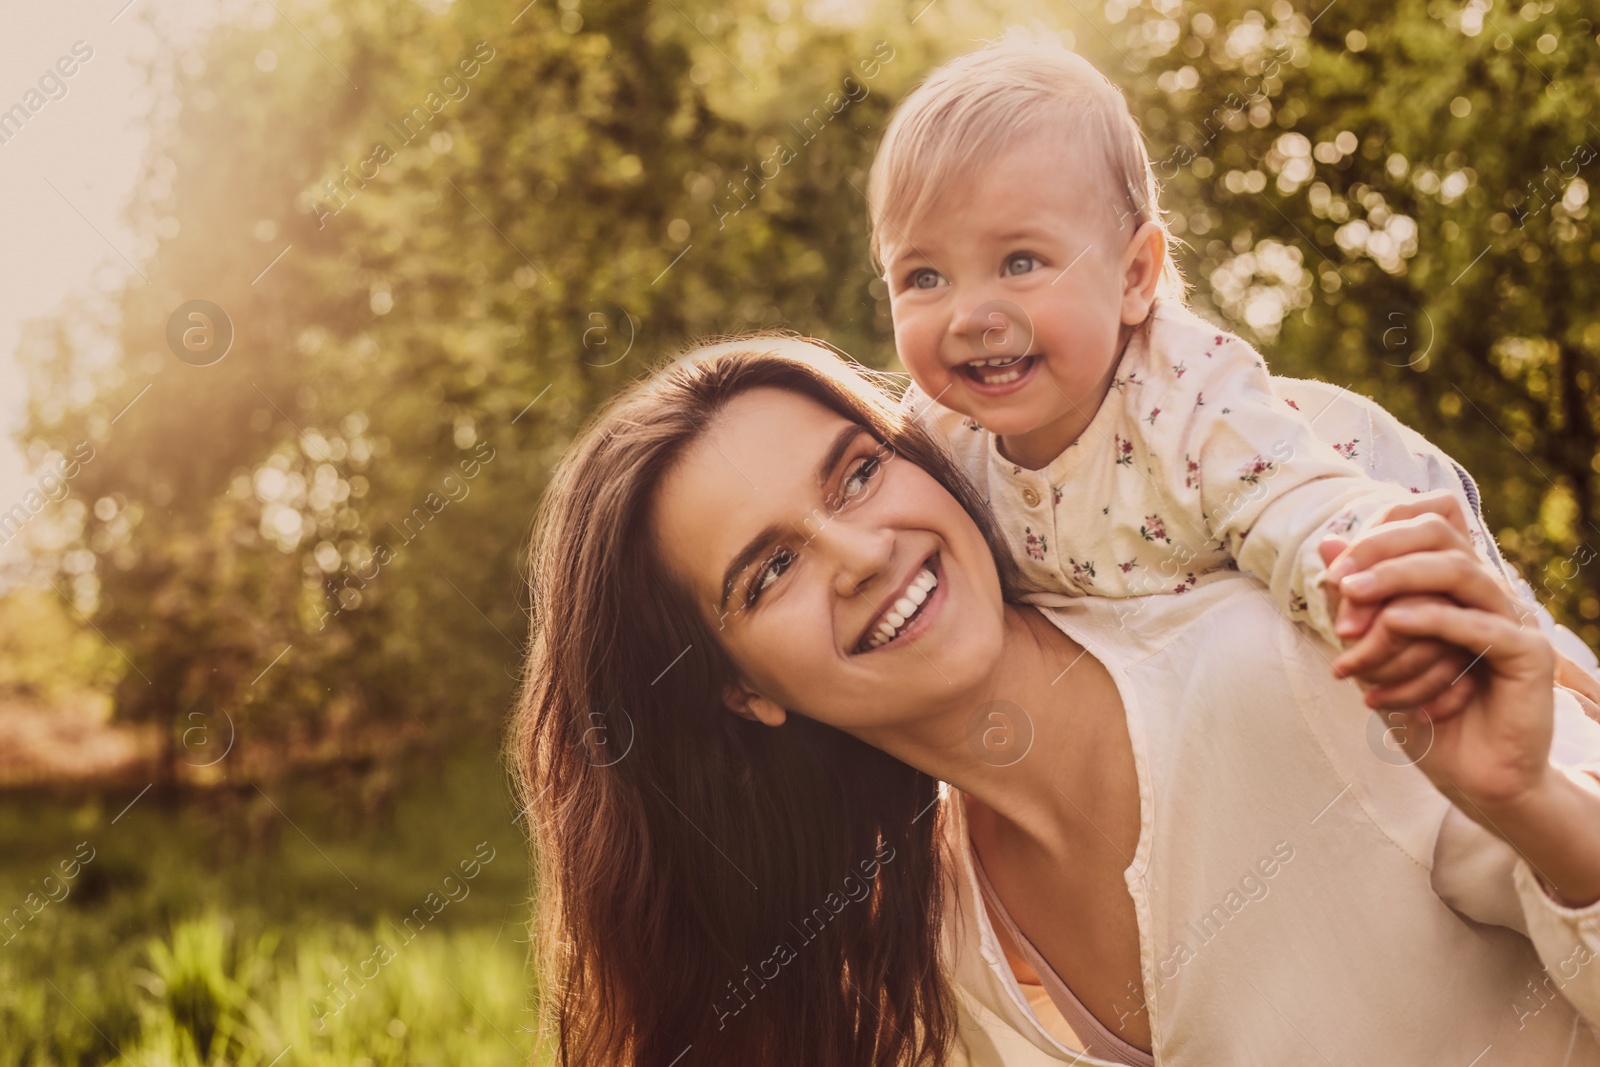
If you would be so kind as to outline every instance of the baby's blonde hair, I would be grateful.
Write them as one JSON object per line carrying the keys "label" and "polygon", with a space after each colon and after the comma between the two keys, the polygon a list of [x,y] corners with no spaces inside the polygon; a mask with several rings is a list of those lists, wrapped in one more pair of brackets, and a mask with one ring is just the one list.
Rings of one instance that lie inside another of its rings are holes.
{"label": "baby's blonde hair", "polygon": [[[1062,134],[1100,151],[1109,190],[1119,190],[1126,203],[1110,208],[1137,226],[1150,221],[1166,230],[1157,199],[1158,187],[1143,137],[1120,90],[1085,59],[1057,43],[1011,34],[980,50],[958,58],[937,69],[900,104],[882,140],[870,174],[871,252],[881,265],[886,233],[897,236],[935,205],[936,199],[972,176],[982,166],[998,157],[1018,136],[1053,123]],[[1183,302],[1184,285],[1172,253],[1173,239],[1169,235],[1159,294]]]}

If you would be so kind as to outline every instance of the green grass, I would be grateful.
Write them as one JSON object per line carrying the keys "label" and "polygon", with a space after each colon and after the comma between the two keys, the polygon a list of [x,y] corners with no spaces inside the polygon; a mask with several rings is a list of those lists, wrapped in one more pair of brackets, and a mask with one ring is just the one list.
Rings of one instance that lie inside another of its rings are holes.
{"label": "green grass", "polygon": [[[473,750],[436,767],[414,766],[359,778],[343,775],[162,802],[149,793],[122,814],[135,792],[95,798],[8,797],[0,812],[0,925],[0,1004],[0,1067],[91,1065],[281,1067],[529,1064],[531,987],[525,965],[528,864],[493,753]],[[94,856],[68,880],[62,874],[91,848]]]}

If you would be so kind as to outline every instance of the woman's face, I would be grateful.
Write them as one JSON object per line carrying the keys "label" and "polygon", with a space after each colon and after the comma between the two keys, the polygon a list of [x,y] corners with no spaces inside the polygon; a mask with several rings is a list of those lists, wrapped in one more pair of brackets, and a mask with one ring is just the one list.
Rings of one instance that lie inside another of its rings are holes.
{"label": "woman's face", "polygon": [[1002,593],[990,548],[968,514],[929,474],[876,440],[869,431],[805,396],[764,386],[739,395],[723,408],[665,477],[655,502],[654,527],[666,565],[691,592],[748,688],[778,706],[857,734],[912,724],[945,704],[963,704],[986,682],[999,658],[1003,621]]}

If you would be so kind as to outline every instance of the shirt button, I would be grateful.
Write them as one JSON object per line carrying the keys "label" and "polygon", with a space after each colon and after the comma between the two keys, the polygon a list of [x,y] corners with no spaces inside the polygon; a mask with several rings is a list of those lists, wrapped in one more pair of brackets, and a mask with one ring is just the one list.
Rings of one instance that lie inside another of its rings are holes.
{"label": "shirt button", "polygon": [[1033,487],[1029,486],[1024,488],[1022,492],[1022,498],[1025,504],[1029,508],[1033,508],[1038,506],[1041,501],[1041,496]]}

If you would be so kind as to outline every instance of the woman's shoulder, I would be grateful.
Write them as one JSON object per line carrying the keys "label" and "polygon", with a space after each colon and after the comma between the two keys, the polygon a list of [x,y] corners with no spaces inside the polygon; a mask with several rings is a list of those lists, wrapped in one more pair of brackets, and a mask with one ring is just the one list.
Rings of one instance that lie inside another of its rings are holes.
{"label": "woman's shoulder", "polygon": [[1222,644],[1231,647],[1257,647],[1271,639],[1270,631],[1295,626],[1277,607],[1256,580],[1232,569],[1205,573],[1183,592],[1123,598],[1097,597],[1068,597],[1039,593],[1028,600],[1056,626],[1109,667],[1129,667],[1172,650],[1176,644]]}

